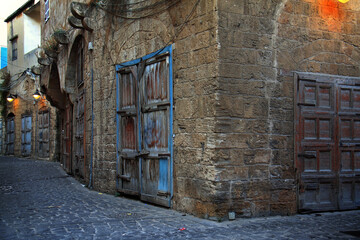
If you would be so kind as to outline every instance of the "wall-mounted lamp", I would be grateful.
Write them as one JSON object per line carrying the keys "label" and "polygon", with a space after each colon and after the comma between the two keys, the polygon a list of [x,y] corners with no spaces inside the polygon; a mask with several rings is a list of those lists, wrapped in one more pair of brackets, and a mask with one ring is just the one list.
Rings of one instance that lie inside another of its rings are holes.
{"label": "wall-mounted lamp", "polygon": [[350,0],[338,0],[339,2],[344,3],[348,2]]}
{"label": "wall-mounted lamp", "polygon": [[14,101],[15,98],[16,100],[17,96],[16,94],[9,94],[8,98],[7,96],[7,101],[10,103]]}
{"label": "wall-mounted lamp", "polygon": [[40,94],[39,90],[35,90],[37,91],[33,94],[34,99],[37,100],[41,97],[41,92]]}

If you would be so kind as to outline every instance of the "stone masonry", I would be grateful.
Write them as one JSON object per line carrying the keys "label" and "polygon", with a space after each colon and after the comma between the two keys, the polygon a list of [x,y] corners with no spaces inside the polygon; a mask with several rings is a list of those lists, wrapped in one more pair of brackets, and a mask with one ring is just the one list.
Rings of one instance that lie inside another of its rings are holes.
{"label": "stone masonry", "polygon": [[[353,1],[343,5],[334,0],[248,0],[244,1],[230,0],[183,0],[155,14],[133,19],[131,14],[116,14],[116,7],[98,8],[95,1],[87,2],[92,31],[71,28],[66,19],[71,16],[69,0],[50,1],[50,19],[42,24],[42,38],[43,44],[51,35],[54,28],[68,30],[69,44],[61,45],[57,58],[50,67],[44,69],[42,79],[43,87],[49,87],[51,68],[57,68],[59,83],[59,93],[68,94],[71,100],[76,91],[72,86],[72,79],[68,77],[72,45],[78,35],[84,38],[84,87],[86,94],[85,104],[86,108],[85,119],[86,171],[90,173],[91,129],[91,77],[93,73],[94,104],[93,185],[95,189],[107,192],[116,192],[116,73],[114,65],[137,59],[172,44],[173,52],[173,86],[174,114],[173,127],[174,139],[173,172],[174,194],[172,205],[174,209],[191,213],[201,217],[225,217],[230,210],[236,212],[237,216],[255,216],[279,214],[294,214],[297,210],[297,188],[294,158],[294,90],[293,71],[301,71],[352,76],[359,76],[358,21],[360,4]],[[88,50],[89,41],[93,43],[93,51]],[[44,3],[41,1],[41,11],[44,15]],[[88,173],[84,180],[90,182]],[[125,3],[137,1],[120,1]]]}

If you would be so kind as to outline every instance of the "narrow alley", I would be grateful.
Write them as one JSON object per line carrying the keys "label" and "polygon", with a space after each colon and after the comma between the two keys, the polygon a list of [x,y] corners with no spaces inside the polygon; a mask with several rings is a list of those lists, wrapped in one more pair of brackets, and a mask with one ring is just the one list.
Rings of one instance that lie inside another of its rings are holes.
{"label": "narrow alley", "polygon": [[59,163],[32,160],[9,157],[0,157],[0,239],[144,239],[304,239],[355,239],[360,234],[360,211],[354,211],[300,215],[283,217],[279,216],[273,217],[246,219],[246,218],[220,222],[201,219],[164,208],[157,207],[138,201],[101,193],[90,190],[63,171]]}

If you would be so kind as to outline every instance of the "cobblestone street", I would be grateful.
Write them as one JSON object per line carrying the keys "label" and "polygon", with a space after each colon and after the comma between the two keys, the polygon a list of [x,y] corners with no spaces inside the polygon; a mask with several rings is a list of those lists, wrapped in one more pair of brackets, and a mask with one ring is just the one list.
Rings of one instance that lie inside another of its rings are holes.
{"label": "cobblestone street", "polygon": [[232,221],[216,222],[197,218],[174,211],[146,204],[142,202],[100,193],[89,190],[64,172],[58,163],[31,160],[5,157],[0,157],[0,239],[143,239],[356,239],[345,231],[359,235],[360,227],[360,211],[355,211],[300,215],[285,217],[274,217],[250,219],[239,219]]}

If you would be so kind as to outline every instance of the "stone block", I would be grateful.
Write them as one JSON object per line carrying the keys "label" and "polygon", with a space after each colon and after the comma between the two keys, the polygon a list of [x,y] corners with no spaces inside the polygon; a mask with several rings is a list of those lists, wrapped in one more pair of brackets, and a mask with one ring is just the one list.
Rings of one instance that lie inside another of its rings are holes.
{"label": "stone block", "polygon": [[245,2],[243,1],[240,2],[235,0],[226,0],[218,2],[218,7],[220,12],[228,12],[237,14],[241,15],[244,14],[244,8]]}
{"label": "stone block", "polygon": [[[270,173],[269,172],[269,167],[265,165],[251,165],[253,166],[249,166],[249,179],[264,179],[264,180],[269,178]],[[265,190],[264,188],[263,190]]]}
{"label": "stone block", "polygon": [[252,216],[262,217],[271,215],[270,214],[270,205],[268,201],[254,201],[256,202],[252,202],[251,212]]}
{"label": "stone block", "polygon": [[230,166],[222,166],[221,168],[217,168],[218,172],[216,179],[218,181],[224,181],[241,180],[248,179],[248,174],[249,170],[248,167],[242,166],[234,166],[228,165]]}
{"label": "stone block", "polygon": [[266,164],[270,163],[271,155],[271,150],[267,149],[268,150],[261,149],[258,149],[254,150],[245,150],[244,153],[244,160],[245,164],[249,165],[260,164]]}
{"label": "stone block", "polygon": [[242,117],[244,113],[244,102],[243,97],[239,96],[234,96],[224,95],[220,94],[222,95],[218,95],[218,100],[216,103],[216,115],[219,116]]}
{"label": "stone block", "polygon": [[246,97],[244,102],[244,116],[245,118],[256,119],[262,119],[268,116],[269,106],[268,100],[264,98],[256,97]]}
{"label": "stone block", "polygon": [[289,202],[287,203],[271,203],[270,206],[270,214],[273,215],[291,215],[296,214],[297,210],[296,202]]}

